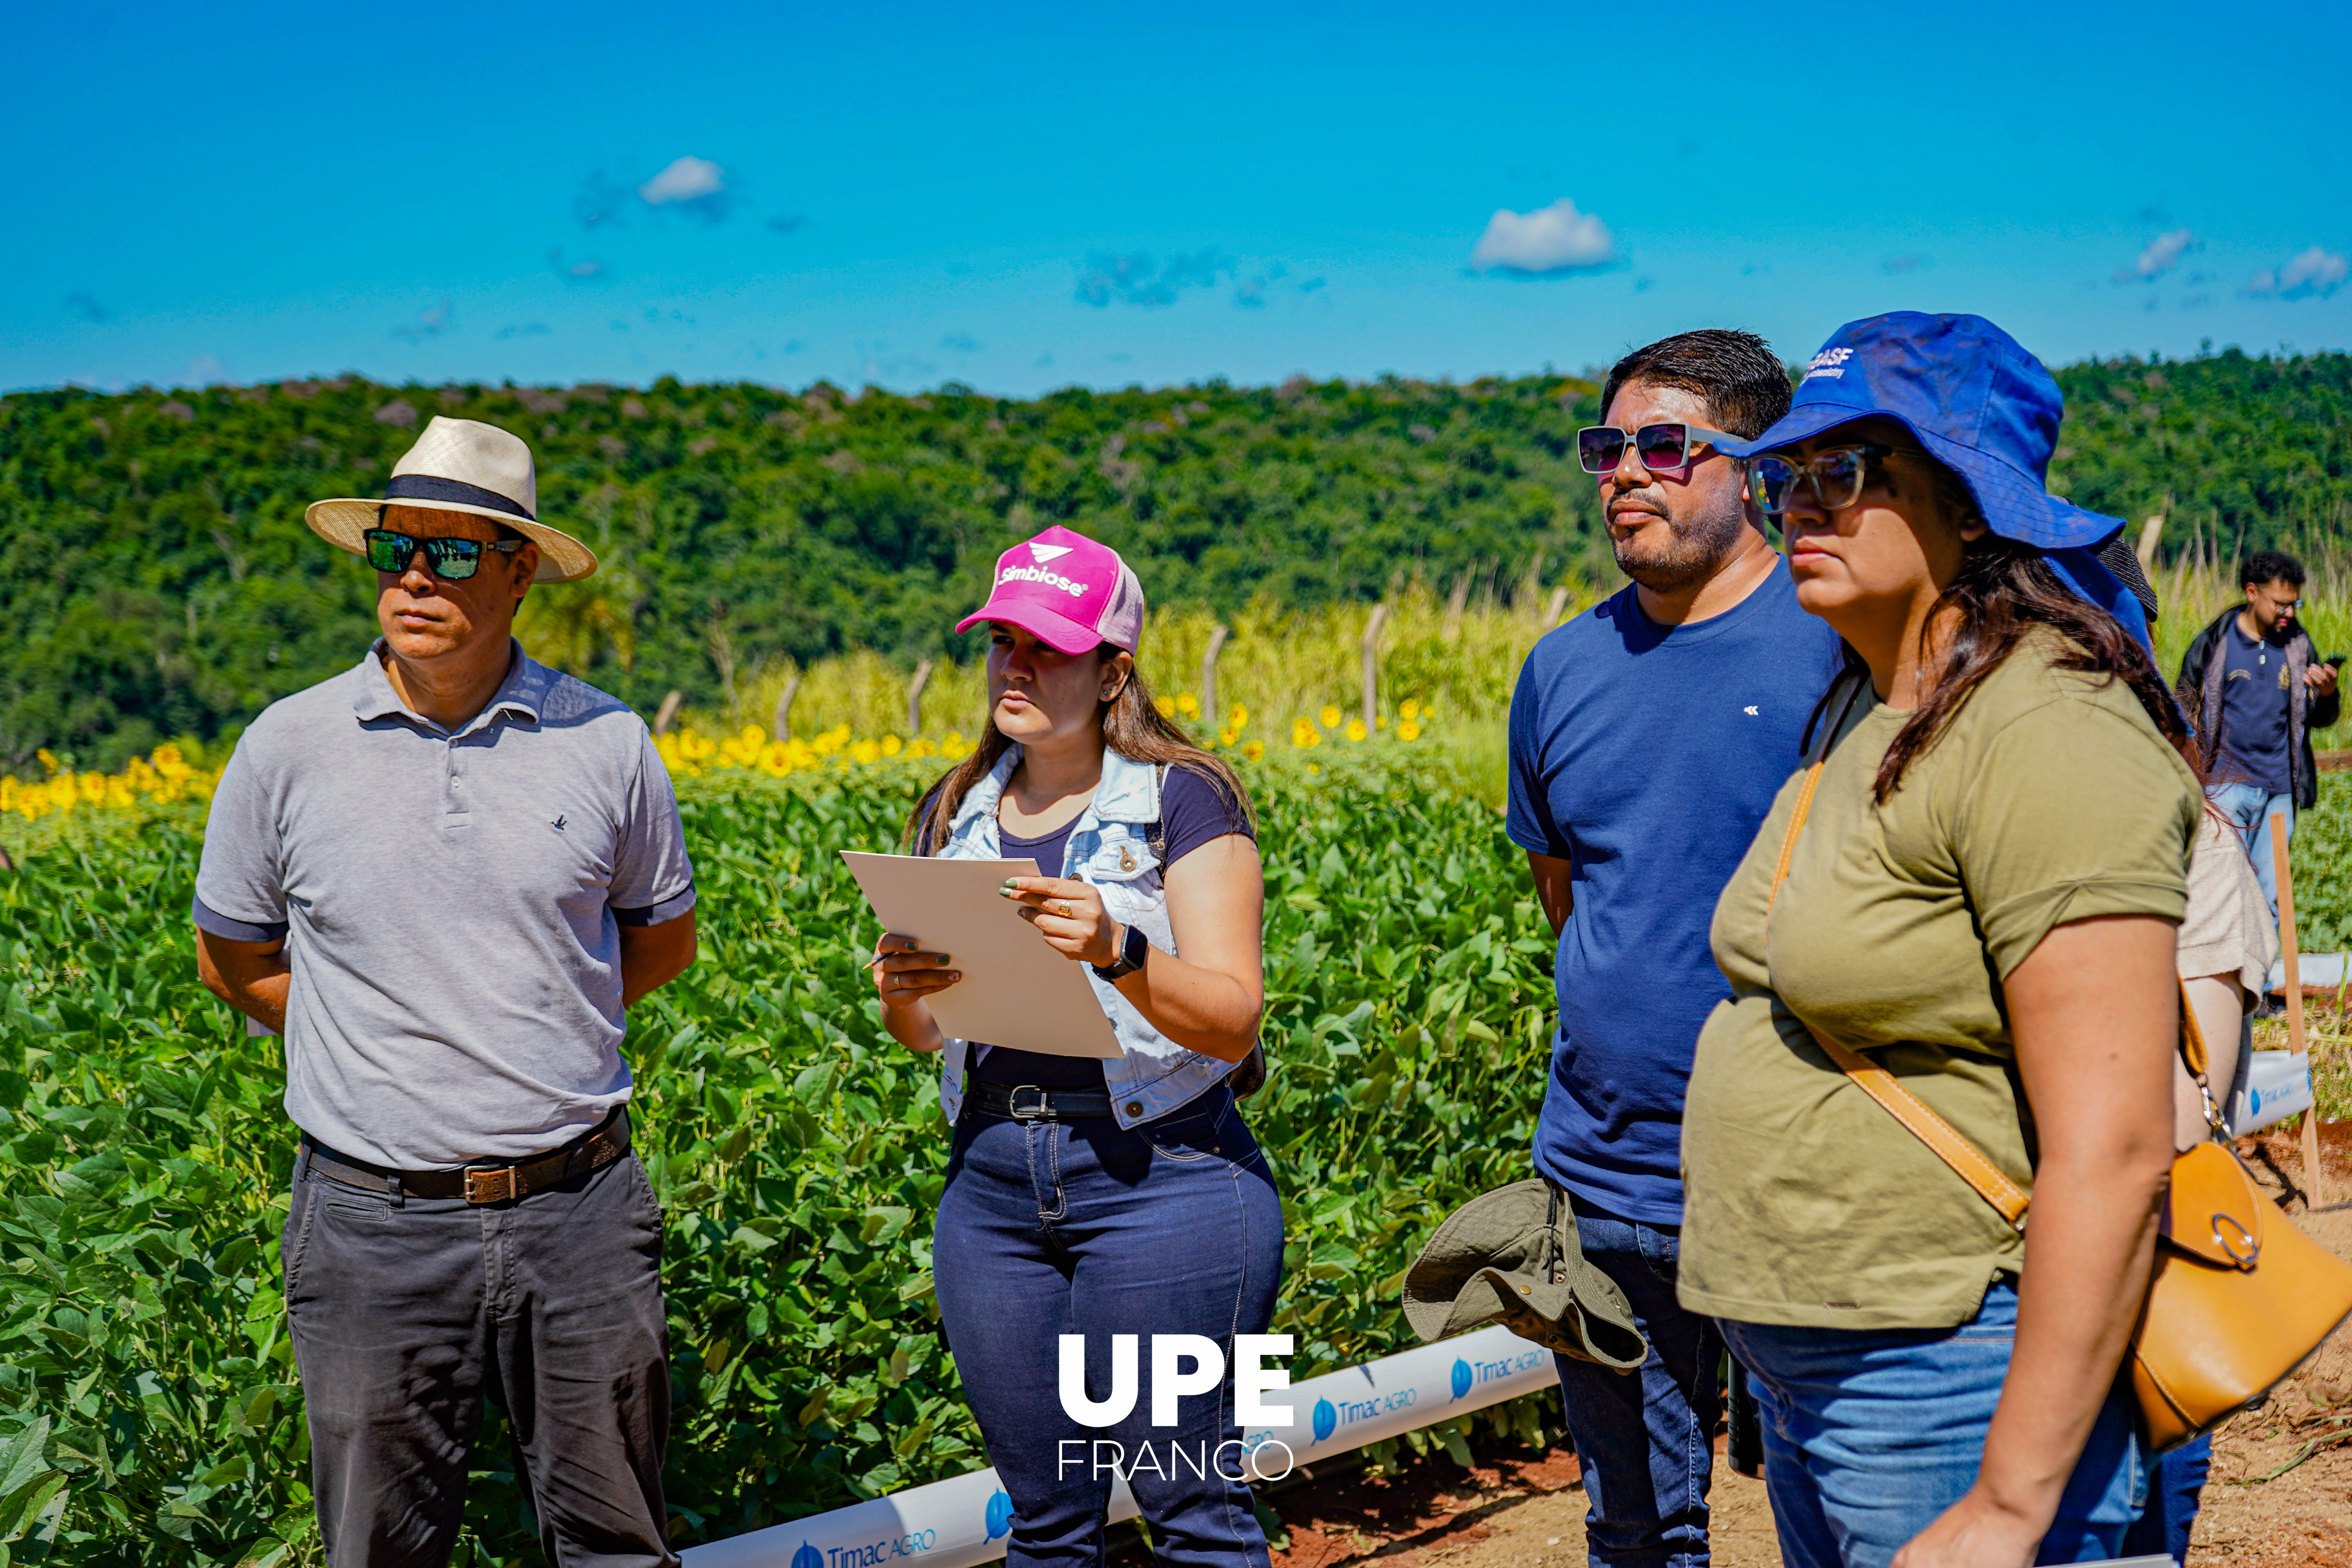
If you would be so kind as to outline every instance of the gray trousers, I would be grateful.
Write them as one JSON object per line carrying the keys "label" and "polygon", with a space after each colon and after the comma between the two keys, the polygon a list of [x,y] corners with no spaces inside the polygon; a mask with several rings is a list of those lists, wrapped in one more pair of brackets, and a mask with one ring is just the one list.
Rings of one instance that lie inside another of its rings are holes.
{"label": "gray trousers", "polygon": [[664,1306],[658,1273],[662,1215],[640,1162],[632,1152],[600,1169],[513,1202],[476,1206],[458,1199],[392,1198],[336,1182],[299,1159],[283,1241],[284,1289],[310,1431],[313,1488],[329,1568],[440,1568],[449,1561],[462,1520],[468,1462],[488,1396],[506,1413],[548,1558],[561,1568],[672,1568],[680,1561],[667,1544],[660,1475],[670,1409]]}

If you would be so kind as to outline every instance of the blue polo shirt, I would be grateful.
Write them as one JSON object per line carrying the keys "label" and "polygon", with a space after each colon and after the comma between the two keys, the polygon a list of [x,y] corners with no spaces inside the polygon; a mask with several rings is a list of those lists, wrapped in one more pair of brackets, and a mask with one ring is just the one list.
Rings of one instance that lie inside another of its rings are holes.
{"label": "blue polo shirt", "polygon": [[2220,744],[2224,757],[2218,782],[2250,782],[2275,795],[2291,792],[2289,752],[2291,698],[2286,648],[2269,640],[2246,638],[2232,616],[2224,626],[2221,644],[2225,663]]}
{"label": "blue polo shirt", "polygon": [[1511,705],[1507,832],[1521,847],[1573,863],[1573,908],[1559,939],[1555,968],[1559,1022],[1534,1152],[1538,1167],[1586,1205],[1654,1226],[1681,1224],[1680,1132],[1687,1080],[1701,1025],[1728,990],[1706,940],[1715,905],[1782,784],[1800,763],[1800,733],[1839,663],[1838,636],[1799,606],[1784,563],[1729,612],[1672,628],[1649,620],[1630,586],[1540,639],[1523,667]]}

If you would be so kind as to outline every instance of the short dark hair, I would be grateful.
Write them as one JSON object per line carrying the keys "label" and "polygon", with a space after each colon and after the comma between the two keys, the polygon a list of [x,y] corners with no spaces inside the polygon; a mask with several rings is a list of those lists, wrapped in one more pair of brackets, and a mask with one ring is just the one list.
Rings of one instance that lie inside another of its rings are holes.
{"label": "short dark hair", "polygon": [[1787,369],[1760,336],[1738,330],[1705,329],[1671,336],[1628,353],[1612,367],[1602,391],[1599,417],[1605,419],[1618,392],[1626,383],[1636,380],[1693,392],[1705,399],[1716,426],[1729,434],[1752,440],[1785,415],[1791,403],[1791,388]]}
{"label": "short dark hair", "polygon": [[2282,552],[2265,550],[2251,552],[2241,562],[2240,581],[2242,588],[2274,581],[2284,581],[2300,589],[2305,582],[2305,568],[2297,558]]}

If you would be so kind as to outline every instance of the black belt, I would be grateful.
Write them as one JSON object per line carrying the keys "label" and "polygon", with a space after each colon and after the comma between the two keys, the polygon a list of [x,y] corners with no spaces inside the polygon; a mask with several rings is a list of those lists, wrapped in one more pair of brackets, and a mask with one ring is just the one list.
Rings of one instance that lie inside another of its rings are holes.
{"label": "black belt", "polygon": [[371,1192],[438,1199],[460,1197],[476,1205],[519,1198],[613,1163],[630,1150],[630,1125],[625,1106],[616,1106],[602,1124],[555,1150],[513,1161],[479,1162],[457,1170],[396,1171],[356,1161],[330,1150],[304,1134],[301,1157],[308,1169],[342,1184]]}
{"label": "black belt", "polygon": [[1024,1121],[1063,1121],[1112,1117],[1113,1100],[1108,1090],[1049,1089],[1029,1085],[1009,1086],[982,1079],[971,1086],[970,1101],[981,1113]]}

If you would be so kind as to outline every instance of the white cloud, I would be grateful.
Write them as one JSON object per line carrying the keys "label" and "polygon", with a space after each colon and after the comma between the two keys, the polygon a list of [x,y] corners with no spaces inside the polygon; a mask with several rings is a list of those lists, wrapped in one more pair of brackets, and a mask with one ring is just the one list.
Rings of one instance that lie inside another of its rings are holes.
{"label": "white cloud", "polygon": [[1522,215],[1500,208],[1494,214],[1470,256],[1470,268],[1479,270],[1501,269],[1532,275],[1592,268],[1616,260],[1615,237],[1595,215],[1580,213],[1573,200],[1562,198],[1549,205]]}
{"label": "white cloud", "polygon": [[1236,276],[1238,264],[1210,245],[1195,256],[1177,255],[1162,265],[1146,252],[1122,256],[1101,252],[1093,253],[1082,266],[1075,297],[1077,301],[1101,310],[1116,300],[1148,308],[1172,306],[1186,289],[1213,287],[1221,278]]}
{"label": "white cloud", "polygon": [[182,373],[180,384],[189,386],[206,386],[226,383],[230,378],[223,363],[211,353],[199,353],[191,360]]}
{"label": "white cloud", "polygon": [[562,247],[553,247],[548,253],[549,263],[560,275],[570,280],[582,282],[593,281],[606,271],[604,262],[593,259],[582,259],[566,263]]}
{"label": "white cloud", "polygon": [[2150,281],[2178,268],[2185,255],[2202,248],[2202,241],[2189,229],[2182,228],[2159,235],[2146,246],[2130,268],[2118,268],[2114,275],[2117,282]]}
{"label": "white cloud", "polygon": [[700,201],[725,190],[724,171],[719,164],[694,155],[680,156],[636,189],[640,198],[652,206]]}
{"label": "white cloud", "polygon": [[2245,288],[2249,294],[2292,299],[2330,296],[2352,276],[2352,265],[2343,254],[2330,252],[2315,244],[2279,268],[2258,272]]}
{"label": "white cloud", "polygon": [[436,307],[421,311],[414,322],[394,328],[392,335],[405,342],[417,342],[445,334],[449,329],[453,308],[452,300],[446,300]]}

